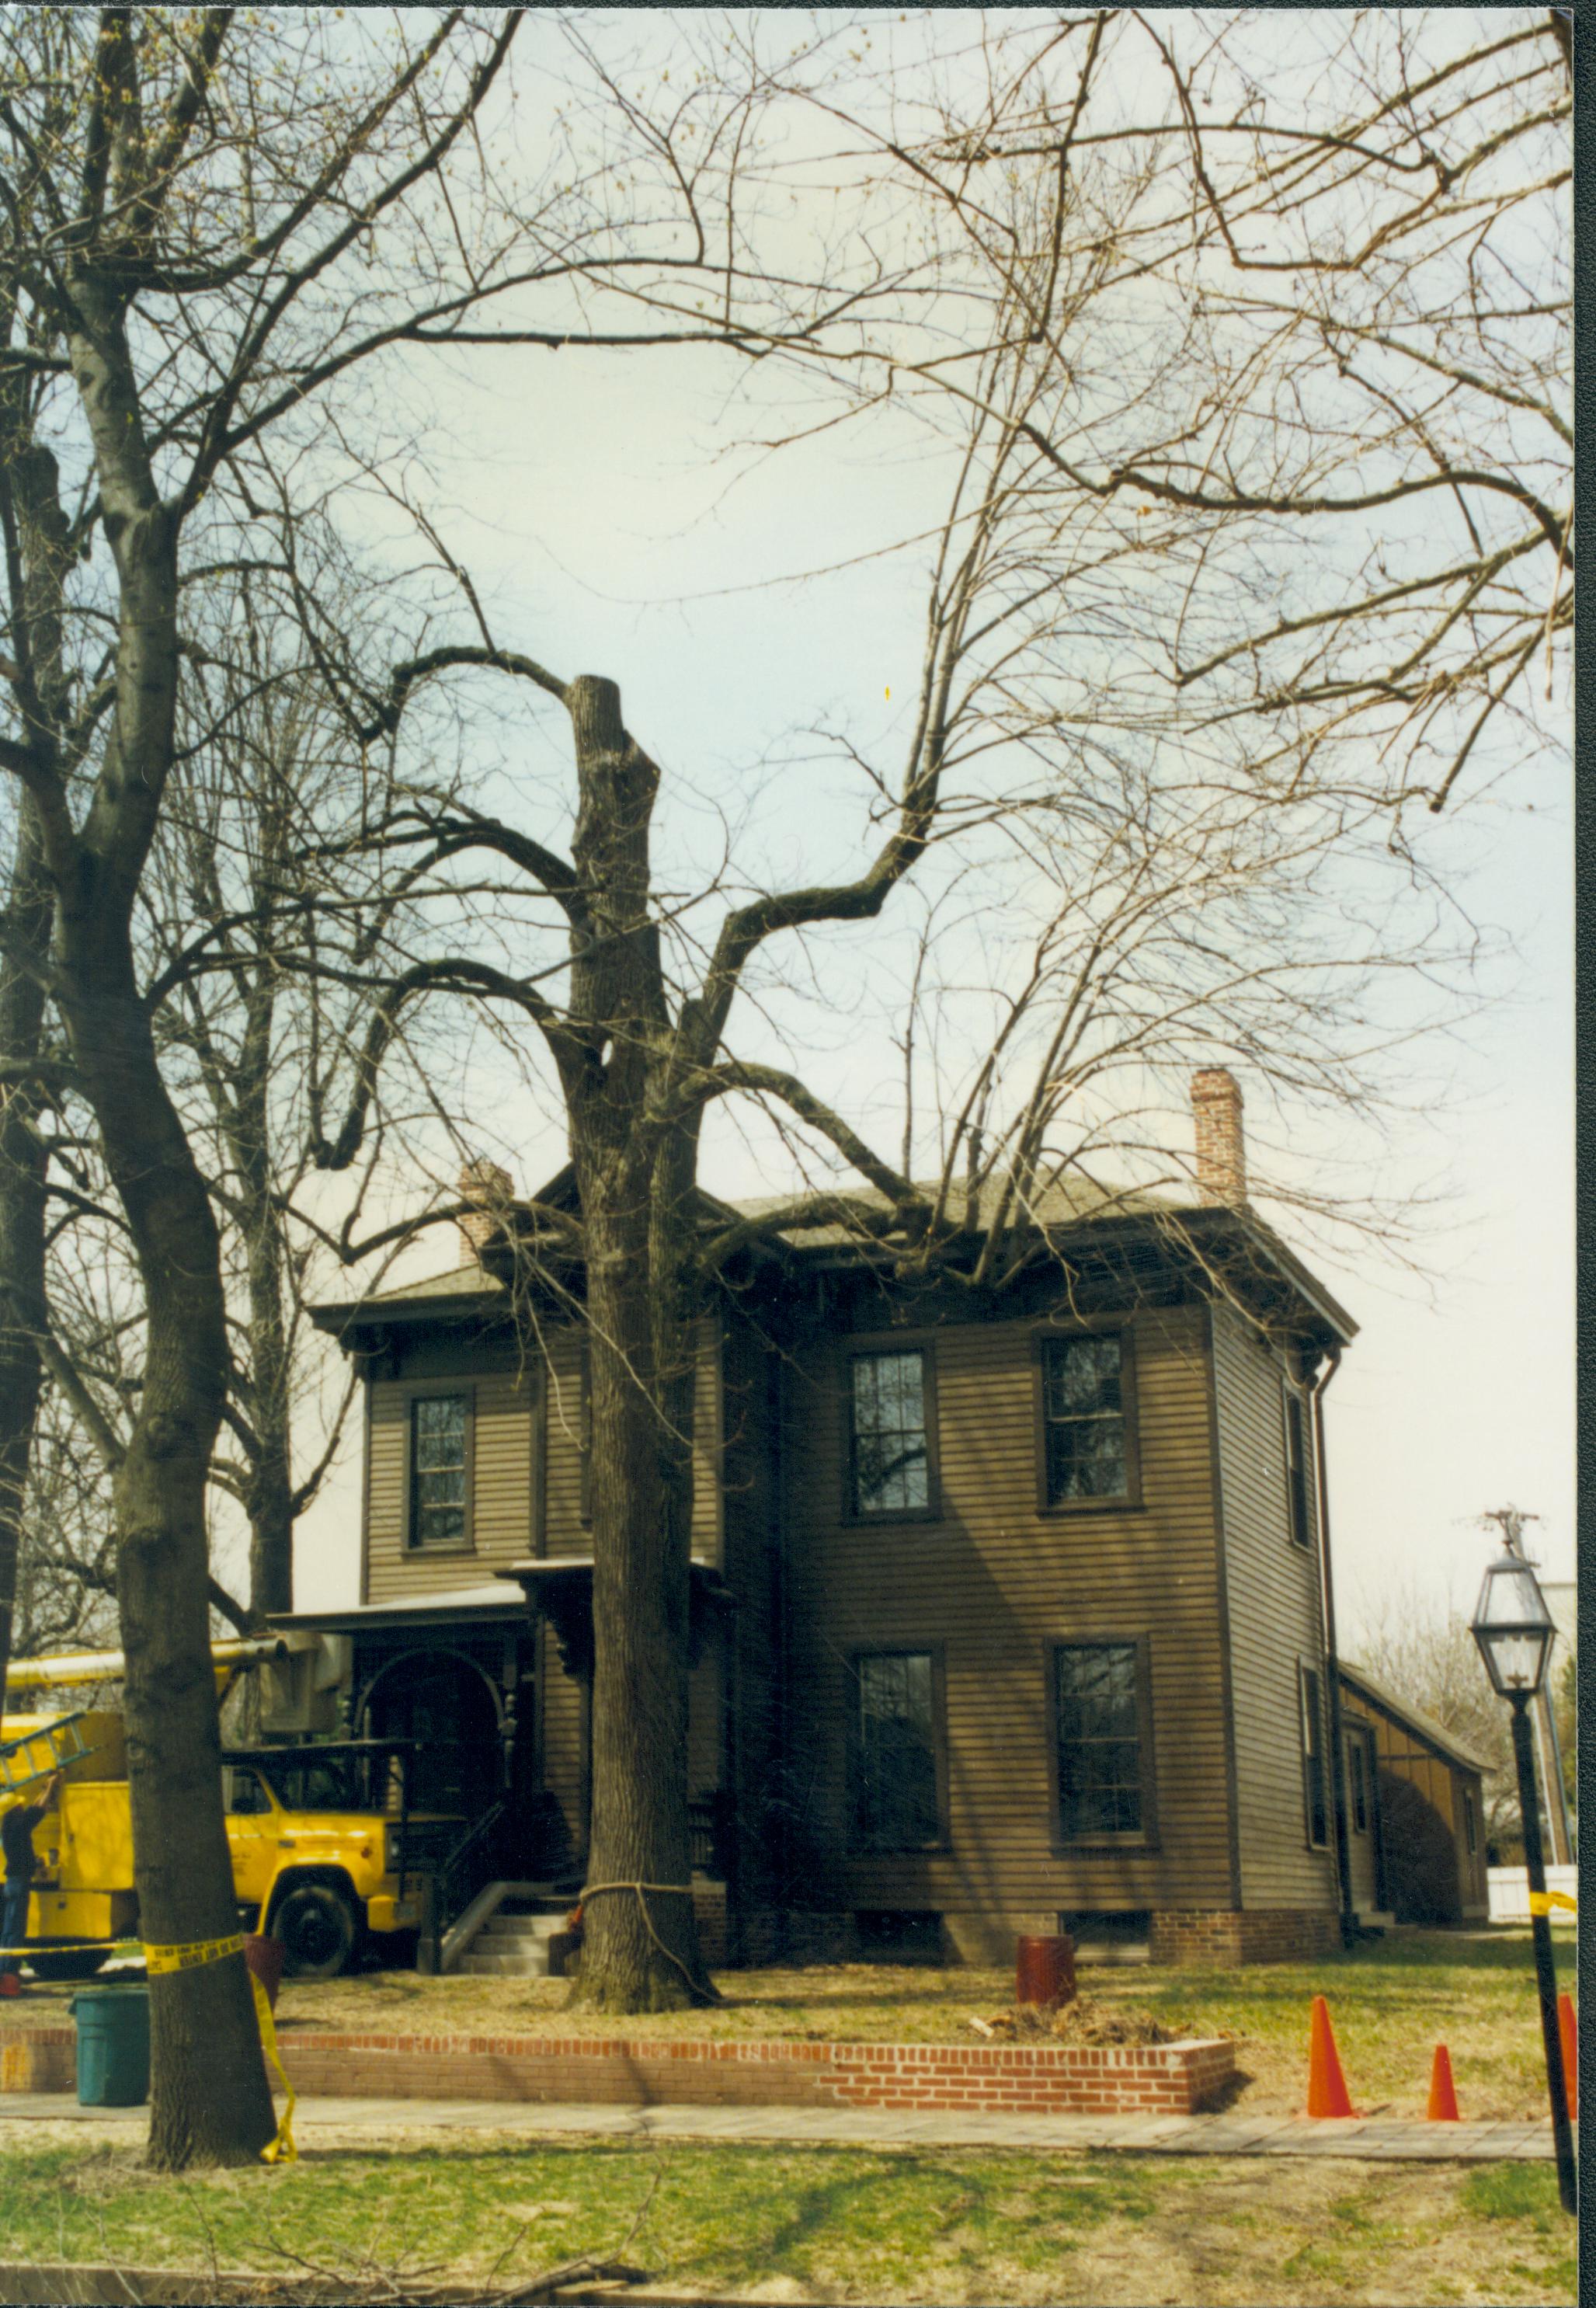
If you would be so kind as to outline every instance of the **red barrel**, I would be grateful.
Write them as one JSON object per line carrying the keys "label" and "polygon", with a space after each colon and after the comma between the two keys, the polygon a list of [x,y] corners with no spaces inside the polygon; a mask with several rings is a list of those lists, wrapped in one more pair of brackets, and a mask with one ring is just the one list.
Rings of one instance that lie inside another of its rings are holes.
{"label": "red barrel", "polygon": [[283,1974],[286,1952],[285,1943],[274,1936],[250,1934],[245,1936],[244,1943],[245,1959],[249,1971],[260,1980],[266,1993],[270,2008],[274,2013],[279,1990]]}
{"label": "red barrel", "polygon": [[1077,1992],[1074,1966],[1074,1942],[1066,1934],[1020,1936],[1017,1940],[1016,1976],[1016,2000],[1018,2004],[1054,2008],[1073,1999]]}

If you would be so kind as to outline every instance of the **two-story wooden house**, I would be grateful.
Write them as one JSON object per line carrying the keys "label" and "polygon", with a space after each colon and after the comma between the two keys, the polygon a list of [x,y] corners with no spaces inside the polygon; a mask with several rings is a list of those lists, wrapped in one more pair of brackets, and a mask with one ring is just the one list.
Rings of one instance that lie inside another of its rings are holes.
{"label": "two-story wooden house", "polygon": [[[1352,1898],[1337,1872],[1336,1708],[1317,1394],[1355,1326],[1245,1201],[1238,1090],[1218,1070],[1198,1077],[1197,1192],[1185,1201],[1055,1186],[1002,1287],[976,1285],[959,1263],[911,1288],[839,1227],[816,1227],[767,1244],[699,1328],[691,1785],[700,1809],[705,1915],[716,1954],[734,1961],[917,1948],[1004,1961],[1017,1933],[1060,1929],[1170,1960],[1248,1961],[1329,1945]],[[583,1328],[511,1281],[487,1223],[472,1225],[469,1262],[427,1282],[319,1311],[365,1380],[365,1495],[359,1607],[296,1617],[337,1639],[349,1727],[426,1740],[435,1802],[505,1806],[506,1874],[579,1882],[588,1813]]]}

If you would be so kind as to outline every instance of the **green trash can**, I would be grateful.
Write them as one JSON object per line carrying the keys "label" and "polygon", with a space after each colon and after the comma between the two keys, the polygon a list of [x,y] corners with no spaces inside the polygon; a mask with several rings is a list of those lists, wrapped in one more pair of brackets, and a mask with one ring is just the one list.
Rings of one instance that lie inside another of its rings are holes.
{"label": "green trash can", "polygon": [[73,1997],[69,2005],[77,2025],[77,2098],[82,2106],[124,2106],[142,2105],[148,2099],[150,2075],[150,2022],[148,1985],[141,1982],[105,1986]]}

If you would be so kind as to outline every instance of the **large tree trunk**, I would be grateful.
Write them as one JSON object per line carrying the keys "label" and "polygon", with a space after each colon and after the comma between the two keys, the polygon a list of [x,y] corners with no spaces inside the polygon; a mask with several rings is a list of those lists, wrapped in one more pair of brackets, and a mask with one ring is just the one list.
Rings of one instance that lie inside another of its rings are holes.
{"label": "large tree trunk", "polygon": [[[142,1938],[159,1945],[212,1941],[236,1933],[239,1918],[222,1813],[218,1714],[209,1646],[206,1487],[230,1368],[218,1234],[209,1195],[163,1081],[134,969],[130,923],[173,754],[177,675],[177,516],[155,490],[118,290],[88,273],[73,278],[73,369],[93,444],[119,589],[115,705],[94,799],[79,836],[46,826],[55,848],[62,1009],[77,1073],[93,1110],[140,1268],[146,1313],[146,1370],[140,1412],[114,1491],[135,1884]],[[243,1953],[151,1977],[151,2163],[160,2168],[245,2161],[259,2154],[276,2127]]]}
{"label": "large tree trunk", "polygon": [[[206,1485],[229,1367],[217,1233],[210,1201],[160,1076],[125,937],[99,909],[87,920],[71,905],[64,909],[64,947],[74,991],[64,1003],[76,1065],[94,1103],[107,1157],[135,1244],[146,1302],[146,1362],[141,1410],[114,1489],[135,1886],[142,1938],[158,1945],[217,1940],[237,1932],[238,1912],[220,1803],[219,1731],[209,1643]],[[276,2128],[247,1972],[241,1955],[151,1978],[151,2164],[162,2168],[253,2158]]]}
{"label": "large tree trunk", "polygon": [[687,1795],[689,1585],[686,1534],[678,1516],[667,1511],[665,1432],[654,1383],[646,1179],[605,1180],[583,1163],[591,1369],[591,1491],[594,1559],[593,1813],[588,1873],[589,1885],[637,1884],[660,1889],[604,1891],[584,1902],[585,1940],[575,2001],[593,2008],[626,2011],[676,2008],[710,1994],[699,1963],[691,1899]]}
{"label": "large tree trunk", "polygon": [[691,1896],[687,1802],[689,1577],[686,1527],[674,1479],[667,1479],[669,1422],[656,1373],[651,1220],[659,1139],[649,1108],[650,1086],[667,1053],[669,1030],[656,934],[649,918],[648,831],[658,772],[625,733],[614,684],[584,676],[566,693],[575,742],[579,804],[573,848],[591,923],[573,942],[571,1014],[588,1052],[567,1076],[572,1150],[583,1210],[590,1335],[591,1486],[594,1560],[593,1806],[588,1883],[661,1888],[600,1890],[585,1904],[585,1946],[574,2000],[590,2007],[627,2012],[678,2007],[712,1994],[699,1962]]}

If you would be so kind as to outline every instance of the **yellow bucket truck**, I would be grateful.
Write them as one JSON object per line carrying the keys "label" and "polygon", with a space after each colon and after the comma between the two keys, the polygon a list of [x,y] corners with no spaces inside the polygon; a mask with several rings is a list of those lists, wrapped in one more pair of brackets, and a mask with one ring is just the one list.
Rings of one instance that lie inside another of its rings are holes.
{"label": "yellow bucket truck", "polygon": [[[464,1831],[463,1819],[411,1813],[407,1799],[415,1742],[350,1739],[223,1750],[223,1801],[242,1927],[282,1939],[289,1974],[317,1979],[345,1970],[366,1940],[416,1933],[423,1921],[423,1882]],[[123,1718],[114,1709],[92,1708],[59,1715],[15,1714],[0,1720],[0,1813],[17,1804],[37,1803],[50,1780],[60,1775],[51,1808],[32,1831],[35,1854],[25,1960],[41,1979],[90,1977],[139,1929]],[[280,1649],[280,1645],[215,1644],[219,1677]],[[102,1680],[122,1669],[118,1654],[90,1658],[100,1674],[50,1675],[49,1684]],[[27,1688],[32,1670],[73,1662],[18,1662],[8,1681]]]}

